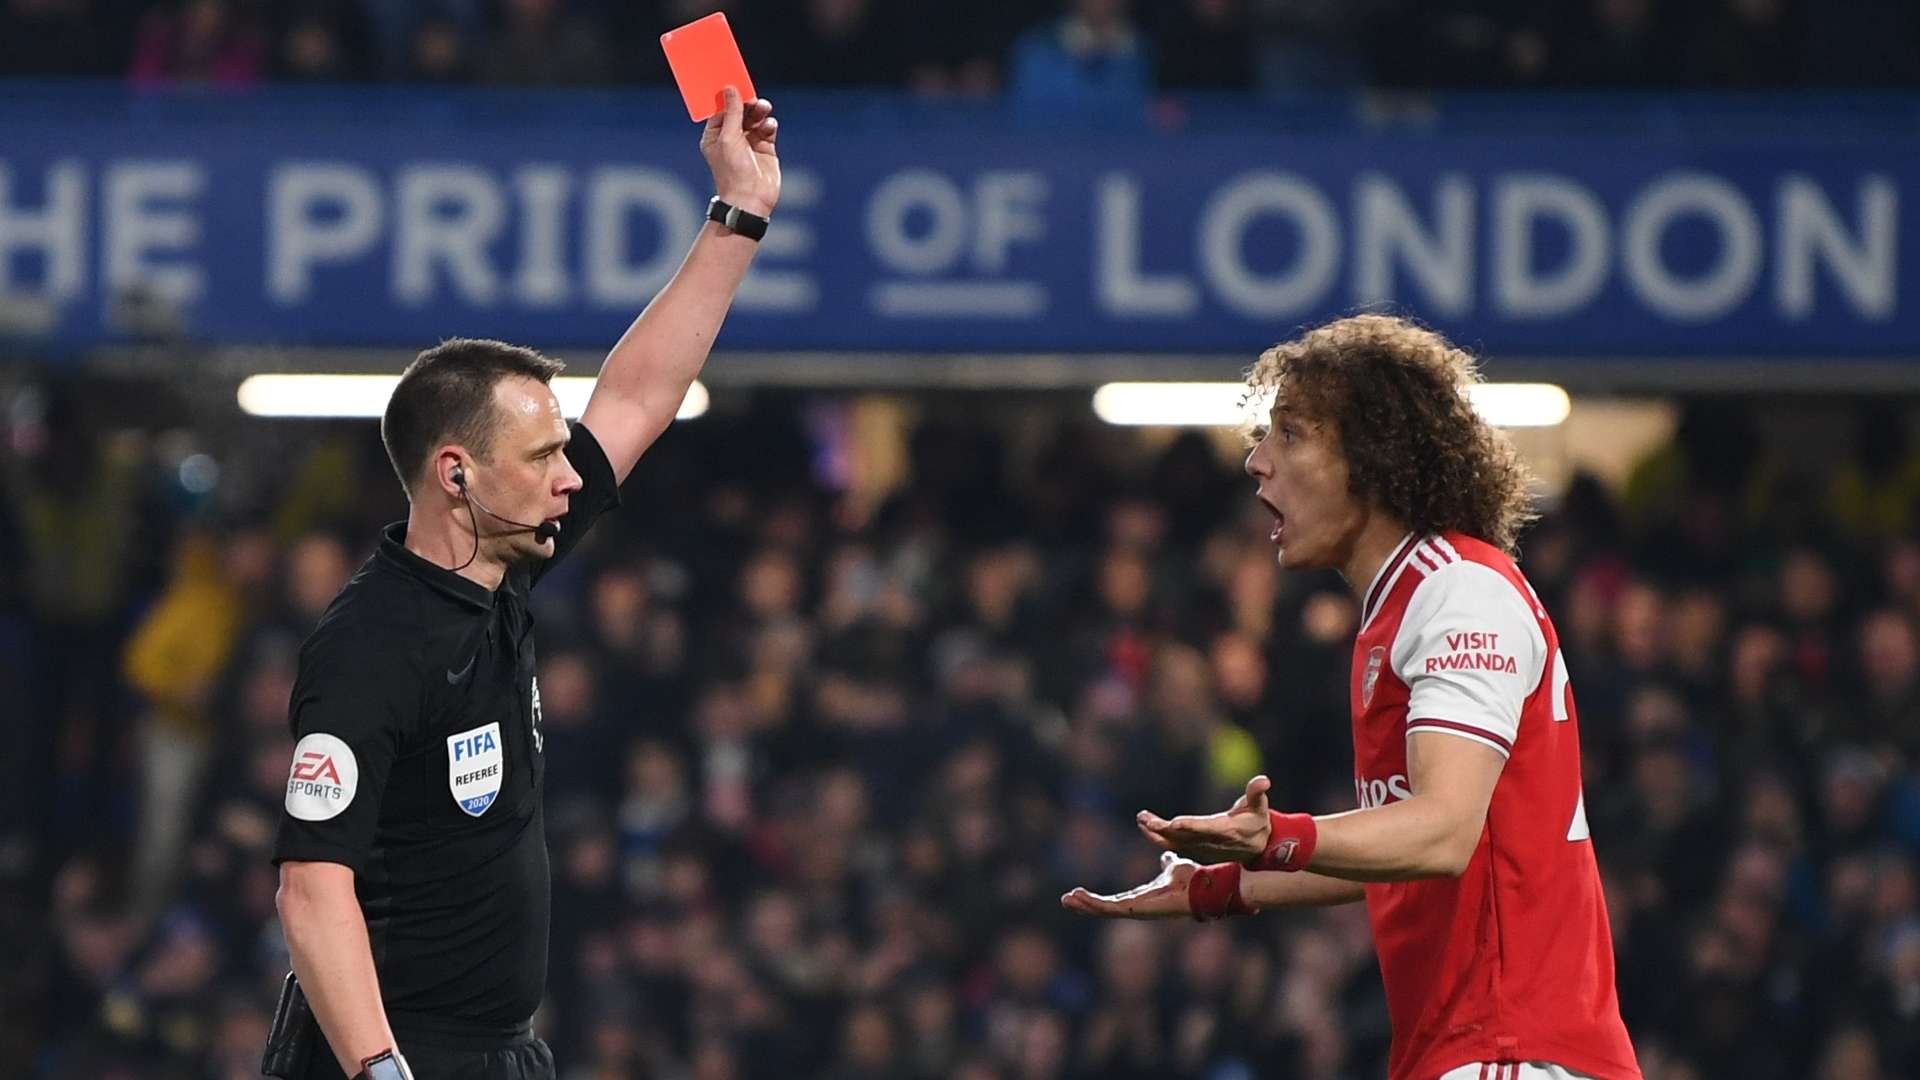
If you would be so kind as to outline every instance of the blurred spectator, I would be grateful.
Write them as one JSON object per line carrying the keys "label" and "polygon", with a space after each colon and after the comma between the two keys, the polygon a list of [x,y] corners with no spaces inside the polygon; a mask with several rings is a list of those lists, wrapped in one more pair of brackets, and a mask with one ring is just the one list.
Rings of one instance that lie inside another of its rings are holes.
{"label": "blurred spectator", "polygon": [[1554,57],[1549,38],[1549,17],[1555,8],[1509,0],[1442,0],[1406,11],[1402,6],[1375,7],[1367,24],[1377,80],[1393,88],[1450,89],[1470,87],[1511,88],[1541,84]]}
{"label": "blurred spectator", "polygon": [[1252,27],[1247,0],[1184,0],[1149,5],[1155,50],[1155,82],[1161,90],[1252,90],[1255,79]]}
{"label": "blurred spectator", "polygon": [[832,1080],[885,1080],[899,1075],[898,1055],[893,1020],[885,1010],[873,1003],[854,1007],[845,1022],[839,1066],[826,1074]]}
{"label": "blurred spectator", "polygon": [[1030,20],[1032,12],[1020,5],[983,5],[964,0],[930,0],[915,7],[915,17],[904,31],[902,41],[909,46],[907,85],[917,93],[932,97],[985,98],[1001,91],[1011,45]]}
{"label": "blurred spectator", "polygon": [[446,39],[458,42],[458,48],[447,50],[463,56],[470,54],[473,44],[484,32],[486,0],[358,0],[357,6],[363,12],[377,50],[375,58],[382,75],[434,82],[452,81],[432,74],[447,68],[421,64],[421,40],[427,27],[436,27],[434,38],[444,33]]}
{"label": "blurred spectator", "polygon": [[1640,0],[1587,0],[1551,6],[1504,0],[1172,0],[1129,7],[1125,0],[1063,0],[1059,3],[983,5],[966,0],[922,0],[910,5],[870,0],[639,0],[289,0],[0,0],[0,76],[102,76],[131,70],[142,85],[186,81],[242,85],[261,77],[300,82],[372,78],[441,84],[474,78],[513,85],[670,84],[670,76],[656,39],[664,29],[724,10],[769,97],[781,86],[904,89],[933,98],[987,99],[1011,87],[1020,106],[1083,117],[1121,111],[1135,124],[1151,102],[1158,120],[1178,119],[1179,102],[1152,101],[1151,90],[1256,92],[1280,98],[1370,87],[1410,90],[1500,89],[1554,85],[1584,88],[1869,89],[1920,85],[1920,16],[1912,5],[1864,0],[1705,0],[1688,6]]}
{"label": "blurred spectator", "polygon": [[1130,16],[1128,0],[1073,0],[1064,16],[1027,30],[1014,44],[1008,79],[1008,93],[1018,113],[1034,116],[1062,114],[1122,123],[1136,122],[1152,86],[1152,49]]}
{"label": "blurred spectator", "polygon": [[1882,1070],[1880,1055],[1875,1041],[1869,1032],[1856,1027],[1837,1031],[1826,1045],[1819,1059],[1817,1075],[1822,1080],[1879,1080],[1886,1075]]}
{"label": "blurred spectator", "polygon": [[1920,509],[1920,449],[1914,448],[1905,411],[1890,402],[1875,402],[1861,409],[1855,428],[1854,454],[1829,476],[1826,509],[1833,527],[1843,536],[1855,539],[1885,540],[1905,534],[1917,524],[1916,511]]}
{"label": "blurred spectator", "polygon": [[129,77],[138,85],[152,86],[173,83],[210,83],[233,86],[251,84],[261,79],[267,72],[269,51],[266,36],[252,7],[243,0],[182,0],[153,9],[140,27]]}
{"label": "blurred spectator", "polygon": [[613,75],[612,60],[603,37],[587,18],[572,11],[568,0],[502,0],[500,19],[482,53],[479,68],[487,82],[511,85],[577,85],[606,83]]}
{"label": "blurred spectator", "polygon": [[[1369,25],[1375,18],[1402,19],[1408,15],[1400,6],[1375,0],[1252,0],[1257,6],[1254,14],[1259,85],[1266,91],[1282,93],[1317,92],[1350,88],[1367,82],[1365,43]],[[1426,37],[1395,30],[1390,36],[1421,48]]]}
{"label": "blurred spectator", "polygon": [[359,80],[372,74],[371,62],[375,56],[371,32],[358,0],[301,0],[275,5],[277,54],[274,68],[277,77],[290,81],[335,82]]}
{"label": "blurred spectator", "polygon": [[212,710],[215,686],[241,634],[250,596],[262,590],[272,574],[274,554],[270,540],[260,532],[241,532],[222,548],[210,535],[186,536],[177,547],[174,574],[163,593],[131,636],[125,651],[126,680],[143,698],[146,711],[141,720],[139,759],[143,770],[139,828],[131,865],[134,910],[151,915],[169,893],[193,822],[176,812],[177,807],[195,804],[214,736],[215,720]]}
{"label": "blurred spectator", "polygon": [[[1127,825],[1134,809],[1220,806],[1258,769],[1316,810],[1352,806],[1347,703],[1356,602],[1340,582],[1277,571],[1260,509],[1241,513],[1232,457],[1196,438],[1147,451],[1089,433],[1077,459],[1041,446],[1022,459],[983,423],[932,421],[919,433],[901,494],[876,514],[843,514],[835,491],[804,471],[738,469],[718,446],[756,443],[764,418],[715,416],[663,439],[658,468],[680,470],[664,513],[626,523],[544,588],[538,618],[554,631],[541,666],[554,914],[550,994],[536,1021],[569,1076],[993,1078],[1380,1074],[1388,1033],[1364,909],[1341,908],[1209,925],[1092,924],[1057,917],[1052,897],[1072,882],[1120,887],[1148,877],[1156,855]],[[1632,514],[1605,485],[1582,483],[1523,541],[1527,567],[1550,598],[1581,707],[1587,804],[1615,931],[1622,1005],[1649,1076],[1915,1076],[1920,1048],[1920,541],[1889,519],[1834,546],[1736,508],[1764,473],[1709,437],[1728,433],[1763,462],[1769,446],[1751,418],[1705,410],[1640,472]],[[28,693],[58,709],[22,778],[68,794],[31,835],[61,834],[31,899],[0,874],[0,926],[24,954],[0,983],[0,1047],[49,1076],[248,1076],[283,965],[268,854],[286,780],[288,695],[298,643],[366,551],[323,527],[391,510],[390,476],[354,493],[339,445],[317,453],[303,482],[209,536],[193,506],[145,507],[155,445],[82,420],[70,395],[14,441],[4,508],[25,569],[16,588],[37,665]],[[120,699],[120,659],[137,704]]]}
{"label": "blurred spectator", "polygon": [[437,16],[427,16],[410,28],[406,44],[405,71],[408,79],[430,84],[456,84],[470,81],[475,75],[471,39],[454,20]]}
{"label": "blurred spectator", "polygon": [[120,636],[141,554],[145,441],[133,434],[104,435],[78,385],[56,384],[23,394],[15,406],[14,450],[5,463],[6,498],[0,503],[18,543],[24,613],[31,629],[25,645],[25,747],[8,788],[17,794],[6,821],[21,823],[30,838],[35,877],[43,879],[67,853],[109,827],[104,822],[126,808],[99,793],[119,789],[109,780],[127,731],[118,668]]}
{"label": "blurred spectator", "polygon": [[766,61],[755,61],[756,80],[770,87],[783,85],[861,88],[895,86],[901,83],[908,57],[900,46],[902,28],[894,17],[902,14],[898,6],[869,0],[801,0],[765,12],[771,26],[761,29],[762,37],[780,44],[766,50]]}
{"label": "blurred spectator", "polygon": [[1780,529],[1772,514],[1777,472],[1773,453],[1759,442],[1749,411],[1727,400],[1690,399],[1684,402],[1674,439],[1635,464],[1620,498],[1627,524],[1637,533],[1637,557],[1658,578],[1723,584],[1734,571],[1741,545],[1735,540],[1741,530],[1764,523]]}
{"label": "blurred spectator", "polygon": [[1893,761],[1903,755],[1920,761],[1920,726],[1913,721],[1920,716],[1920,650],[1912,621],[1902,613],[1883,609],[1868,616],[1859,626],[1856,654],[1859,658],[1862,714],[1860,728],[1869,744],[1884,750]]}

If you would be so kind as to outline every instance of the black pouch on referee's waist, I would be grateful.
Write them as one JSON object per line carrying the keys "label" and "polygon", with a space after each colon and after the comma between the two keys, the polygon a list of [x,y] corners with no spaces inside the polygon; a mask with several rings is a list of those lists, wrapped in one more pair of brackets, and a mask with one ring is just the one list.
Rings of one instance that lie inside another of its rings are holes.
{"label": "black pouch on referee's waist", "polygon": [[318,1033],[318,1026],[308,1001],[294,974],[290,971],[285,978],[271,1025],[261,1066],[263,1075],[288,1080],[298,1080],[306,1075]]}

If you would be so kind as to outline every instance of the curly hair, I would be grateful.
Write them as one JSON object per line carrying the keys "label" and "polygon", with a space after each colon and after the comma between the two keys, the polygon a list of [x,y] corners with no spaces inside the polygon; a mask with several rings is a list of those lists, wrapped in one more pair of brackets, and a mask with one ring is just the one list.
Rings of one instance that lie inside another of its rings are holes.
{"label": "curly hair", "polygon": [[1504,434],[1486,422],[1471,405],[1467,387],[1481,379],[1474,358],[1433,331],[1397,316],[1369,314],[1337,319],[1266,351],[1246,374],[1248,399],[1334,426],[1349,467],[1349,492],[1373,502],[1417,532],[1455,530],[1514,553],[1519,531],[1536,516],[1529,492],[1531,475]]}

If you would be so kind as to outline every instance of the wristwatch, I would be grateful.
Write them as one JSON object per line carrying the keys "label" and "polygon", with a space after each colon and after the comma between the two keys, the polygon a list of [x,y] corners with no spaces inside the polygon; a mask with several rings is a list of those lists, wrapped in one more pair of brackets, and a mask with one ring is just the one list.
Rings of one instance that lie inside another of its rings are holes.
{"label": "wristwatch", "polygon": [[395,1049],[389,1049],[363,1060],[361,1071],[353,1080],[413,1080],[413,1076],[403,1057]]}
{"label": "wristwatch", "polygon": [[745,211],[722,200],[719,196],[715,195],[710,200],[707,213],[707,219],[718,223],[730,230],[758,242],[765,236],[769,223],[768,218]]}

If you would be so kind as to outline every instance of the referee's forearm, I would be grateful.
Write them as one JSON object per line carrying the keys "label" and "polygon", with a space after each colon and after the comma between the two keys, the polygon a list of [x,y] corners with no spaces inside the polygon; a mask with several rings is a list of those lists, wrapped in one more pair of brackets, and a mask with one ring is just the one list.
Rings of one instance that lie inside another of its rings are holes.
{"label": "referee's forearm", "polygon": [[396,1045],[385,1015],[365,921],[351,886],[351,872],[347,870],[345,891],[333,883],[318,888],[284,875],[276,900],[293,968],[343,1073],[350,1077],[360,1072],[360,1062]]}
{"label": "referee's forearm", "polygon": [[[645,417],[650,443],[673,419],[690,386],[702,368],[758,246],[754,240],[728,232],[711,221],[705,225],[676,273],[631,325],[601,365],[594,394],[629,403]],[[602,441],[620,433],[587,424]]]}

